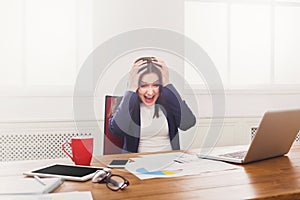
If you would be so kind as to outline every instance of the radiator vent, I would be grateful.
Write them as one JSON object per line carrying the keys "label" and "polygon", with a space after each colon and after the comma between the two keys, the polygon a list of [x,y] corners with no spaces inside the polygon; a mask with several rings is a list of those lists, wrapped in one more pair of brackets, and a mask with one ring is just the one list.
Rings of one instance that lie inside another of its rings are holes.
{"label": "radiator vent", "polygon": [[[43,133],[27,134],[29,133],[23,134],[6,134],[0,135],[0,147],[1,149],[0,162],[8,161],[25,160],[48,159],[62,158],[66,158],[67,156],[62,150],[61,146],[65,141],[70,141],[71,137],[78,136],[92,136],[92,133],[79,133],[66,131],[61,133]],[[70,152],[70,148],[66,150]]]}
{"label": "radiator vent", "polygon": [[257,129],[257,127],[253,127],[252,129],[251,127],[251,141],[253,139],[256,133]]}
{"label": "radiator vent", "polygon": [[[252,129],[251,127],[251,141],[253,139],[256,133],[257,129],[257,127],[253,127]],[[298,142],[300,141],[300,131],[299,131],[295,138],[295,141]]]}

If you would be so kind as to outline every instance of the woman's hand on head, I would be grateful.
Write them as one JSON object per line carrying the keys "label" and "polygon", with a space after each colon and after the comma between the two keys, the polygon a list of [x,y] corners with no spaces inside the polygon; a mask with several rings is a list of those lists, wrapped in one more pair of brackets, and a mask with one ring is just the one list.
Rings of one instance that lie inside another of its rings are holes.
{"label": "woman's hand on head", "polygon": [[139,73],[138,73],[140,65],[144,64],[146,62],[142,60],[139,61],[135,63],[134,64],[131,70],[130,69],[128,84],[128,90],[136,92],[137,88],[138,90]]}
{"label": "woman's hand on head", "polygon": [[156,60],[158,61],[153,61],[153,63],[155,63],[161,66],[161,68],[158,68],[161,70],[162,78],[162,85],[165,86],[169,84],[170,83],[169,76],[169,72],[167,67],[164,61],[160,60]]}

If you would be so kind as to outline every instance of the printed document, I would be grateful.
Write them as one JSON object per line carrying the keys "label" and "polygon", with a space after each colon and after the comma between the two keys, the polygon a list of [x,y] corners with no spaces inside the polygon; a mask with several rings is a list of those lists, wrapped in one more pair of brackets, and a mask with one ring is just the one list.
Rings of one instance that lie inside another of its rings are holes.
{"label": "printed document", "polygon": [[235,165],[223,162],[204,159],[199,158],[195,155],[178,152],[175,153],[167,153],[157,154],[143,155],[137,158],[131,158],[134,162],[128,163],[125,168],[130,172],[142,180],[146,179],[157,178],[163,178],[178,177],[182,176],[199,174],[207,172],[218,171],[231,170],[241,168],[240,166]]}

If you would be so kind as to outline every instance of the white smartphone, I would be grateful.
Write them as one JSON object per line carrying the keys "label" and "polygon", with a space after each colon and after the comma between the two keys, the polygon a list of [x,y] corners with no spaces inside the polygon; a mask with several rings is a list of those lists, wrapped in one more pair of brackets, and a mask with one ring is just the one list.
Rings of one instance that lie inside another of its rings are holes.
{"label": "white smartphone", "polygon": [[107,166],[111,168],[125,168],[125,165],[130,161],[128,160],[112,160],[111,163],[110,162]]}

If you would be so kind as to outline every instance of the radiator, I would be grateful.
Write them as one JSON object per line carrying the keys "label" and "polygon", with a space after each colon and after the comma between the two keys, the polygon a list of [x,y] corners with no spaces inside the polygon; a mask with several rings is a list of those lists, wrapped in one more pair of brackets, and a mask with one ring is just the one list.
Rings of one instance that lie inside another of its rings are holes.
{"label": "radiator", "polygon": [[[78,132],[66,129],[54,128],[56,129],[38,130],[34,130],[28,131],[21,133],[0,133],[0,143],[1,149],[0,162],[9,161],[26,160],[49,159],[62,158],[66,158],[67,156],[62,150],[62,144],[67,141],[70,141],[71,137],[78,136],[92,136],[92,133],[88,131],[83,132],[83,131]],[[70,148],[66,145],[67,152],[71,152]]]}
{"label": "radiator", "polygon": [[[257,127],[253,127],[252,129],[251,127],[251,141],[253,139],[256,133],[257,129]],[[295,142],[299,142],[300,140],[300,131],[299,131],[295,138]]]}

